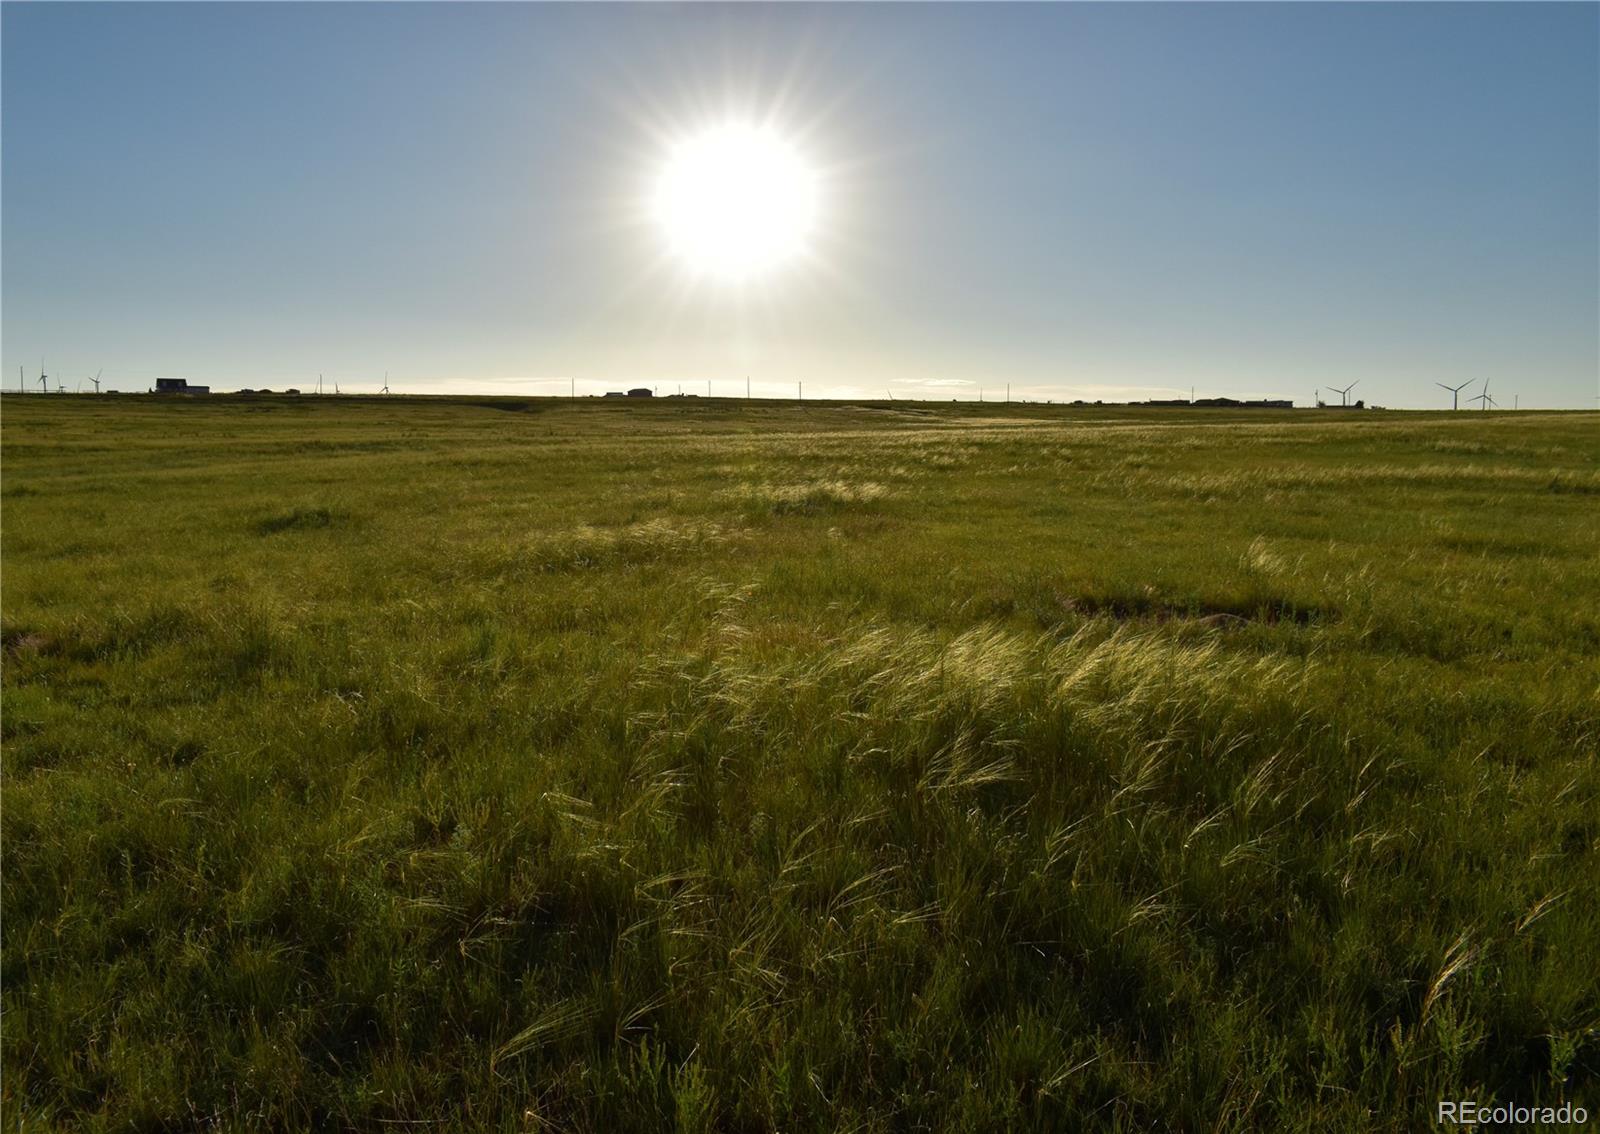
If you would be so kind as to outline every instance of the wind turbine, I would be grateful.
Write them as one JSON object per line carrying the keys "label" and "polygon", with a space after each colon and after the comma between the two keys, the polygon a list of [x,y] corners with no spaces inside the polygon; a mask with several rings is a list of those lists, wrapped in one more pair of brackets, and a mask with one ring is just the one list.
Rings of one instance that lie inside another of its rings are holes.
{"label": "wind turbine", "polygon": [[103,373],[103,369],[97,370],[96,376],[89,380],[93,383],[96,396],[100,393],[101,374]]}
{"label": "wind turbine", "polygon": [[1458,404],[1459,392],[1472,382],[1469,380],[1456,387],[1450,387],[1442,383],[1436,382],[1436,385],[1453,393],[1453,402],[1452,411],[1459,409]]}
{"label": "wind turbine", "polygon": [[390,392],[388,384],[388,373],[386,370],[385,375],[385,381],[381,393],[387,396]]}
{"label": "wind turbine", "polygon": [[1489,380],[1486,379],[1483,392],[1476,397],[1468,400],[1475,400],[1480,402],[1480,408],[1485,411],[1492,405],[1498,407],[1498,404],[1489,393]]}
{"label": "wind turbine", "polygon": [[1353,390],[1354,386],[1359,384],[1359,379],[1344,389],[1334,388],[1328,388],[1332,392],[1341,393],[1342,405],[1348,406],[1348,396],[1351,390]]}

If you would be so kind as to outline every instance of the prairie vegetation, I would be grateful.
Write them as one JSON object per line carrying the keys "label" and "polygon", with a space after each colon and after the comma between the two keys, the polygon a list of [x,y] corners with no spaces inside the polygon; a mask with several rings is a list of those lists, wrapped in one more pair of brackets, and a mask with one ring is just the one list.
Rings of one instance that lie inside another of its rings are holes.
{"label": "prairie vegetation", "polygon": [[1441,1099],[1600,1103],[1600,416],[1103,410],[1026,406],[873,407],[346,399],[181,401],[33,397],[3,404],[4,1112],[8,1128],[623,1130],[1415,1130]]}

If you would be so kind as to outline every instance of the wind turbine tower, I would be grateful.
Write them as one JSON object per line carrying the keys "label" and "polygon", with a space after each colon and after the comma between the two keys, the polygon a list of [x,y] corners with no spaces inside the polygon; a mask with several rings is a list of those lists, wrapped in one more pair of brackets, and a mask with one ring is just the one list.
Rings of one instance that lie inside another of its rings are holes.
{"label": "wind turbine tower", "polygon": [[1450,387],[1442,383],[1435,382],[1437,385],[1446,390],[1452,392],[1453,398],[1452,411],[1458,410],[1458,404],[1459,392],[1467,386],[1470,385],[1472,380],[1469,380],[1456,387]]}
{"label": "wind turbine tower", "polygon": [[1341,394],[1341,405],[1348,406],[1349,402],[1348,400],[1350,391],[1359,383],[1359,379],[1344,389],[1330,388],[1331,392],[1336,392]]}

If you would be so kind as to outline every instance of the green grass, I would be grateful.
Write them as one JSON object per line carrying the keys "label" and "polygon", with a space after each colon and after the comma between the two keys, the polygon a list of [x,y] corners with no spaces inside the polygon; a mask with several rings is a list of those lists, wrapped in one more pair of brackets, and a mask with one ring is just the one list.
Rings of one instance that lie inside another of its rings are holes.
{"label": "green grass", "polygon": [[3,1118],[8,1129],[943,1130],[1413,1130],[1430,1123],[1438,1099],[1600,1103],[1600,415],[1247,413],[1013,406],[835,406],[396,399],[195,400],[6,397],[3,407]]}

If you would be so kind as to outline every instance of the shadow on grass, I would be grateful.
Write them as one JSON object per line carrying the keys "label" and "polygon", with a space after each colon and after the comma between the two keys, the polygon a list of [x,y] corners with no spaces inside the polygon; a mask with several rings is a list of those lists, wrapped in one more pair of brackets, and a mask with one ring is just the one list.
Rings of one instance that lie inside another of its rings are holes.
{"label": "shadow on grass", "polygon": [[257,534],[265,536],[289,531],[325,529],[346,524],[351,517],[346,512],[324,508],[298,509],[256,523]]}

